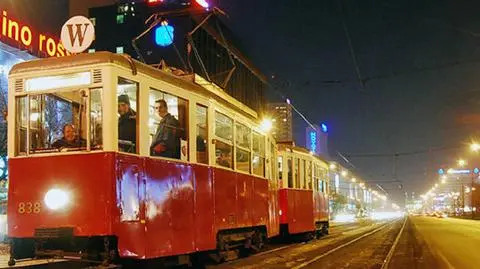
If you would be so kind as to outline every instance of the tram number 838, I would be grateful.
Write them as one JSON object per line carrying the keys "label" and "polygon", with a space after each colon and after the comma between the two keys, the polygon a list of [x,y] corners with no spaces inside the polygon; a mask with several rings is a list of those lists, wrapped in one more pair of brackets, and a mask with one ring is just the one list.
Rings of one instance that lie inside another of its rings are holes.
{"label": "tram number 838", "polygon": [[40,213],[41,209],[41,203],[39,202],[34,202],[36,203],[30,202],[22,202],[18,203],[18,208],[17,206],[18,213],[23,214],[36,214]]}

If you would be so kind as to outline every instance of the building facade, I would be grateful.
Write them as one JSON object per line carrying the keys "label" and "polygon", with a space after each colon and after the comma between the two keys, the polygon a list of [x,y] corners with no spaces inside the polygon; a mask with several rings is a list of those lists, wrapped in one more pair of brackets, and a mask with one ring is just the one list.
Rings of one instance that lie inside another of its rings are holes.
{"label": "building facade", "polygon": [[272,118],[272,134],[278,142],[286,143],[293,142],[293,129],[292,110],[292,106],[287,103],[283,103],[269,103],[267,111],[268,115]]}
{"label": "building facade", "polygon": [[96,27],[96,39],[89,52],[100,51],[108,51],[116,53],[126,53],[141,61],[159,68],[171,70],[178,75],[198,74],[208,81],[217,85],[234,98],[261,114],[264,109],[264,92],[267,82],[266,78],[252,63],[236,45],[235,38],[231,32],[222,21],[222,12],[215,9],[206,9],[195,1],[171,0],[162,1],[119,1],[113,5],[91,8],[88,15]]}
{"label": "building facade", "polygon": [[326,124],[322,123],[319,127],[319,125],[308,126],[306,129],[306,137],[305,139],[306,143],[306,147],[313,153],[319,156],[323,156],[327,157],[329,156],[328,149],[328,128]]}

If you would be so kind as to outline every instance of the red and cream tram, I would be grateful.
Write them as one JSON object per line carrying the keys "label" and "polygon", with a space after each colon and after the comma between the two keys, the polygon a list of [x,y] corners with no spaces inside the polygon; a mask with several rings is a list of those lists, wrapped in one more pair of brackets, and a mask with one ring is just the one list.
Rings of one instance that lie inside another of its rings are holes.
{"label": "red and cream tram", "polygon": [[293,234],[305,234],[314,235],[318,238],[321,234],[328,234],[329,225],[328,198],[328,180],[327,173],[329,164],[318,157],[313,155],[307,150],[303,148],[285,144],[278,144],[278,168],[279,190],[279,212],[281,232],[282,236],[287,236]]}
{"label": "red and cream tram", "polygon": [[[9,77],[8,151],[9,161],[8,235],[12,241],[10,265],[15,259],[43,256],[71,256],[108,262],[117,258],[146,259],[166,257],[183,257],[195,253],[209,253],[221,259],[228,258],[231,249],[240,246],[260,248],[266,238],[280,235],[280,223],[287,224],[289,233],[311,232],[327,221],[325,194],[317,179],[320,174],[311,172],[323,166],[318,159],[294,149],[280,154],[283,163],[278,162],[275,141],[261,129],[257,113],[223,92],[220,88],[196,75],[179,76],[138,62],[125,55],[101,52],[25,62],[14,66]],[[152,156],[151,143],[158,133],[157,128],[162,119],[157,112],[157,100],[165,100],[169,114],[179,122],[175,136],[179,144],[177,158]],[[120,95],[132,113],[134,141],[119,139]],[[286,169],[291,159],[302,160],[291,174],[296,178],[292,182]],[[297,175],[308,182],[303,187],[297,184]],[[284,163],[279,175],[283,180],[277,181],[277,165]]]}

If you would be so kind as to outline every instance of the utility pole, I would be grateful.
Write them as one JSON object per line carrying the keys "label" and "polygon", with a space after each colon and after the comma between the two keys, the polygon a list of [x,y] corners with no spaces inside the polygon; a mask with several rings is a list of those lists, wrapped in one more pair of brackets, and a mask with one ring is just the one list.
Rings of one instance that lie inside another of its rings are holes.
{"label": "utility pole", "polygon": [[475,174],[472,168],[471,177],[471,183],[470,192],[471,200],[470,198],[471,204],[470,204],[472,215],[471,213],[471,218],[474,219],[475,219],[476,207],[474,204],[474,180]]}

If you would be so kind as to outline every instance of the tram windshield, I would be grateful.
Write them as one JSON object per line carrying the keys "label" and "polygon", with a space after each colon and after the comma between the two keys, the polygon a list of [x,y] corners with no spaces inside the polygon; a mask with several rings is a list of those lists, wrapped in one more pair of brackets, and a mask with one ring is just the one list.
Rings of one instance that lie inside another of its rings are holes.
{"label": "tram windshield", "polygon": [[84,89],[49,93],[30,94],[16,98],[16,151],[17,155],[29,154],[72,151],[80,151],[87,150],[88,146],[93,150],[102,148],[102,131],[101,90],[97,89],[87,90]]}

